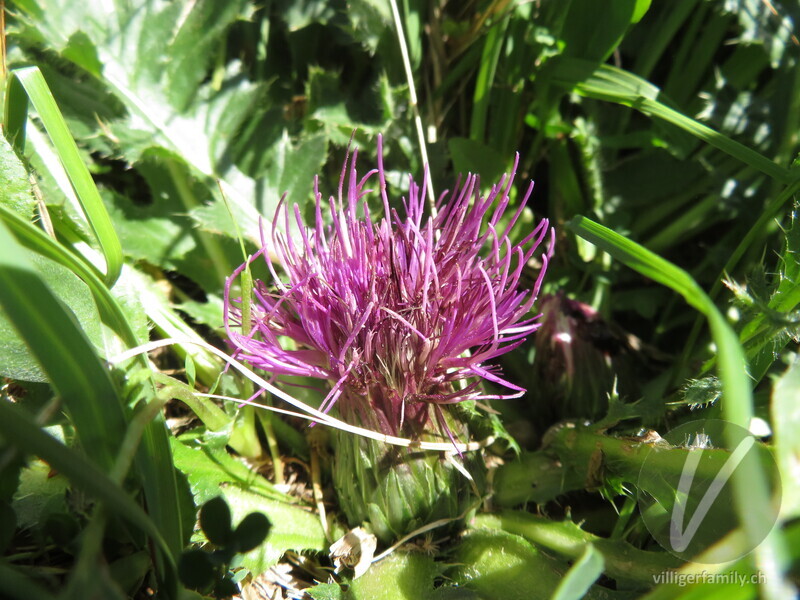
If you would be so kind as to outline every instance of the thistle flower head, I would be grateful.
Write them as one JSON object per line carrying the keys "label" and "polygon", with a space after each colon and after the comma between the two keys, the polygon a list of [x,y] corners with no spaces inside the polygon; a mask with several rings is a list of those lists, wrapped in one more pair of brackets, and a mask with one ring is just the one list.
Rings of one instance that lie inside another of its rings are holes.
{"label": "thistle flower head", "polygon": [[[295,375],[325,379],[333,384],[320,409],[325,412],[336,406],[344,419],[389,434],[419,435],[432,419],[449,434],[443,415],[447,406],[464,400],[519,397],[525,390],[503,378],[489,361],[517,347],[538,326],[537,317],[529,317],[552,253],[554,233],[546,219],[515,245],[509,236],[532,191],[532,183],[510,218],[503,219],[515,173],[505,176],[483,197],[477,176],[469,175],[437,200],[435,214],[425,219],[427,168],[421,187],[410,178],[408,195],[400,213],[389,204],[380,137],[378,139],[378,167],[360,178],[357,172],[357,149],[344,162],[337,195],[324,202],[315,179],[315,222],[306,225],[298,207],[280,202],[270,229],[261,235],[272,282],[255,281],[248,332],[240,331],[242,310],[230,296],[231,283],[247,265],[243,265],[225,282],[226,334],[242,360],[275,375]],[[541,267],[531,290],[519,289],[523,271],[547,237],[547,248],[539,254]],[[367,200],[377,190],[384,214],[379,218],[371,214]],[[481,386],[484,379],[507,389],[505,394],[486,394]],[[283,335],[294,340],[292,346],[282,343]],[[290,235],[293,220],[300,233]]]}

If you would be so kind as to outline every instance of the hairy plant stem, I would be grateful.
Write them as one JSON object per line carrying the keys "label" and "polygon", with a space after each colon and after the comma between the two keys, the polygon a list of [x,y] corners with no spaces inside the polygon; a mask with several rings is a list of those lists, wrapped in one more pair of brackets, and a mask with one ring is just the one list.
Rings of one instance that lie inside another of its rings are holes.
{"label": "hairy plant stem", "polygon": [[[663,441],[654,444],[645,442],[644,438],[632,437],[618,438],[603,434],[596,428],[567,423],[551,429],[545,436],[542,450],[522,455],[518,461],[510,462],[499,468],[494,481],[494,503],[500,507],[510,507],[527,502],[544,503],[568,491],[579,489],[598,489],[607,475],[623,481],[637,483],[643,466],[647,460],[649,470],[680,478],[689,449],[682,446],[673,446]],[[730,455],[729,451],[723,448],[703,450],[707,458],[698,466],[697,477],[713,479]],[[673,494],[673,490],[647,490],[655,495]]]}
{"label": "hairy plant stem", "polygon": [[608,574],[612,577],[643,582],[652,584],[653,576],[678,567],[683,563],[668,553],[652,552],[638,549],[623,541],[606,539],[583,530],[571,521],[558,522],[522,511],[503,511],[495,515],[485,514],[477,515],[470,523],[473,528],[500,529],[521,536],[530,542],[555,552],[567,558],[578,559],[590,543],[603,554]]}

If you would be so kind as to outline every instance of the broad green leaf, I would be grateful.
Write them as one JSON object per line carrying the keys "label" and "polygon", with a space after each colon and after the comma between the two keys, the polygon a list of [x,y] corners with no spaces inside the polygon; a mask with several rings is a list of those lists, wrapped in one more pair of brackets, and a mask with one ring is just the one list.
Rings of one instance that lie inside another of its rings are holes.
{"label": "broad green leaf", "polygon": [[127,594],[132,595],[139,589],[147,573],[152,567],[152,563],[149,552],[143,550],[121,557],[108,565],[109,573],[113,579]]}
{"label": "broad green leaf", "polygon": [[272,500],[261,495],[232,486],[224,490],[224,495],[231,505],[235,521],[238,525],[249,513],[256,512],[264,514],[272,524],[267,538],[260,546],[244,555],[241,560],[241,564],[255,575],[262,573],[277,562],[286,551],[291,550],[298,552],[309,551],[316,553],[327,549],[328,545],[318,515],[286,502]]}
{"label": "broad green leaf", "polygon": [[25,218],[31,218],[35,209],[35,201],[31,190],[27,172],[4,136],[0,136],[0,204],[21,215]]}
{"label": "broad green leaf", "polygon": [[241,564],[255,575],[261,573],[277,562],[287,550],[302,551],[306,550],[321,551],[328,546],[318,516],[296,505],[297,500],[280,492],[263,478],[229,455],[224,448],[212,448],[208,445],[192,448],[173,438],[172,445],[176,466],[186,474],[197,503],[201,504],[221,492],[227,501],[233,515],[233,521],[238,524],[250,512],[262,512],[272,524],[265,543],[243,556]]}
{"label": "broad green leaf", "polygon": [[476,516],[471,524],[477,531],[498,531],[519,536],[528,542],[561,556],[566,560],[577,560],[582,556],[587,546],[591,544],[604,555],[605,573],[615,578],[651,584],[653,575],[680,566],[680,561],[668,553],[643,550],[632,546],[625,541],[606,539],[588,532],[569,520],[557,521],[522,511],[505,510],[497,514],[481,514]]}
{"label": "broad green leaf", "polygon": [[283,17],[286,21],[290,31],[296,31],[313,24],[326,24],[335,14],[335,8],[328,3],[304,2],[300,3],[289,0],[279,0],[278,4]]}
{"label": "broad green leaf", "polygon": [[495,184],[508,168],[506,161],[500,156],[498,152],[483,144],[466,138],[451,138],[448,142],[448,146],[452,159],[455,172],[465,175],[469,173],[478,174],[481,178],[481,185],[486,188]]}
{"label": "broad green leaf", "polygon": [[[318,134],[307,136],[294,144],[285,129],[279,138],[269,146],[250,148],[242,158],[248,169],[263,178],[264,186],[263,197],[266,203],[258,207],[266,224],[271,222],[278,200],[285,195],[285,201],[289,207],[297,203],[302,213],[309,202],[313,201],[314,179],[324,165],[328,150],[325,136]],[[213,202],[191,209],[191,217],[203,230],[235,239],[237,229],[232,219],[234,219],[247,238],[259,248],[261,244],[261,233],[258,222],[252,220],[252,215],[233,205],[228,209],[222,201],[216,198]],[[294,218],[290,220],[294,227]]]}
{"label": "broad green leaf", "polygon": [[343,600],[343,594],[341,586],[335,583],[322,583],[304,591],[315,600]]}
{"label": "broad green leaf", "polygon": [[[130,269],[128,276],[132,285],[138,290],[139,298],[148,317],[162,337],[187,339],[202,342],[201,336],[184,321],[173,308],[160,284],[141,271]],[[189,353],[195,363],[196,373],[199,381],[209,386],[213,385],[219,376],[220,368],[218,359],[201,347],[193,344],[183,344],[179,343],[172,346],[183,362]]]}
{"label": "broad green leaf", "polygon": [[[365,46],[371,55],[375,55],[381,40],[389,34],[394,35],[391,10],[389,0],[355,0],[348,4],[347,16],[352,28],[352,35]],[[411,33],[406,31],[406,37]]]}
{"label": "broad green leaf", "polygon": [[234,539],[238,552],[248,552],[259,546],[265,539],[271,527],[271,523],[263,513],[257,512],[253,512],[245,516],[239,524],[234,532]]}
{"label": "broad green leaf", "polygon": [[355,94],[344,88],[339,74],[317,67],[310,67],[306,87],[306,95],[308,99],[308,110],[310,119],[322,125],[330,140],[343,146],[347,144],[354,128],[358,128],[359,132],[374,136],[383,131],[387,125],[386,116],[382,109],[380,94],[369,88],[360,89]]}
{"label": "broad green leaf", "polygon": [[298,502],[298,500],[288,496],[278,490],[264,478],[251,470],[244,464],[228,454],[224,447],[216,447],[208,444],[191,446],[172,438],[171,445],[176,466],[187,475],[197,502],[203,504],[219,495],[220,489],[227,486],[235,486],[270,499],[285,502]]}
{"label": "broad green leaf", "polygon": [[150,0],[135,6],[121,5],[109,12],[102,0],[91,0],[78,6],[64,0],[47,3],[47,10],[42,10],[36,2],[25,2],[18,7],[25,26],[19,34],[27,37],[34,31],[57,52],[64,52],[77,31],[83,32],[81,53],[67,53],[67,57],[91,72],[92,66],[80,57],[92,55],[87,46],[90,42],[102,67],[99,79],[128,111],[127,117],[113,119],[104,124],[102,133],[122,146],[129,162],[136,162],[148,148],[159,147],[175,153],[188,163],[193,171],[208,177],[220,177],[231,202],[253,212],[253,205],[260,196],[255,182],[229,162],[239,141],[237,133],[253,110],[262,91],[244,76],[242,65],[235,60],[222,67],[211,81],[207,80],[208,69],[215,61],[223,34],[240,18],[247,19],[253,6],[244,0],[233,2],[210,0],[189,5],[179,3],[163,4]]}
{"label": "broad green leaf", "polygon": [[[70,318],[76,319],[84,333],[95,349],[100,350],[104,345],[100,320],[97,308],[88,287],[73,273],[65,267],[45,257],[22,249],[47,286],[69,311]],[[0,309],[0,375],[19,380],[45,382],[47,378],[35,357],[24,340],[18,334],[5,312]]]}
{"label": "broad green leaf", "polygon": [[448,576],[460,586],[476,591],[483,600],[528,600],[547,599],[559,583],[564,566],[543,554],[523,538],[500,530],[482,529],[468,532],[457,546],[452,561],[456,566],[447,572]]}
{"label": "broad green leaf", "polygon": [[439,570],[432,558],[420,553],[408,553],[398,551],[371,566],[365,574],[349,583],[349,590],[343,594],[343,600],[413,600],[432,597],[434,580]]}
{"label": "broad green leaf", "polygon": [[17,526],[23,528],[30,528],[42,523],[52,514],[66,512],[67,508],[67,493],[69,486],[68,480],[60,474],[53,475],[51,466],[41,461],[32,461],[20,474],[20,482],[13,501],[13,507],[17,517]]}
{"label": "broad green leaf", "polygon": [[194,321],[208,326],[214,329],[218,328],[223,324],[224,316],[224,309],[222,297],[208,294],[206,302],[187,301],[175,306],[176,309],[190,316]]}
{"label": "broad green leaf", "polygon": [[216,496],[203,504],[200,509],[199,518],[200,526],[209,541],[213,544],[219,546],[225,546],[230,542],[233,531],[231,524],[231,514],[228,506],[224,499],[220,496]]}

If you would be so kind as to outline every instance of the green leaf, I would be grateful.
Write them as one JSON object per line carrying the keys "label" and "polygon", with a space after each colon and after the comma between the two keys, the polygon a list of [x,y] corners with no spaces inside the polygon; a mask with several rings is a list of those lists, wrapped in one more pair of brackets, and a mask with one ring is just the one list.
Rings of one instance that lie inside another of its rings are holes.
{"label": "green leaf", "polygon": [[101,362],[87,337],[70,314],[47,286],[27,255],[4,225],[0,225],[0,306],[38,360],[51,383],[63,400],[75,426],[82,445],[103,468],[110,470],[125,431],[125,420],[119,396],[106,368]]}
{"label": "green leaf", "polygon": [[233,534],[233,538],[237,545],[237,551],[242,552],[248,552],[254,549],[263,542],[268,534],[271,527],[270,521],[261,513],[249,513],[239,524]]}
{"label": "green leaf", "polygon": [[[113,286],[119,276],[122,265],[122,251],[119,240],[93,180],[80,155],[74,140],[54,99],[38,67],[28,67],[12,71],[9,76],[9,88],[17,85],[22,86],[38,114],[52,142],[72,185],[89,224],[99,244],[106,262],[106,271],[105,280],[109,287]],[[10,110],[7,105],[6,126],[12,139],[21,151],[24,147],[24,134],[25,122],[16,119],[21,115],[19,110]],[[24,97],[10,88],[7,103],[22,102]]]}
{"label": "green leaf", "polygon": [[263,543],[243,556],[241,560],[242,565],[255,575],[262,573],[275,564],[289,550],[300,552],[305,551],[320,552],[327,549],[328,544],[318,515],[288,502],[273,500],[263,495],[251,492],[231,485],[223,491],[230,504],[234,517],[234,521],[240,521],[253,512],[262,513],[272,524],[268,535]]}
{"label": "green leaf", "polygon": [[617,0],[609,3],[597,2],[593,0],[572,0],[561,34],[562,39],[566,43],[563,55],[600,62],[606,60],[621,41],[624,34],[631,24],[639,20],[646,11],[649,1],[633,0]]}
{"label": "green leaf", "polygon": [[35,209],[35,201],[31,190],[27,172],[4,136],[0,136],[0,204],[29,220]]}
{"label": "green leaf", "polygon": [[481,177],[482,185],[493,185],[506,171],[508,166],[505,161],[496,151],[481,143],[465,138],[451,138],[448,142],[448,148],[452,157],[455,172],[465,175],[469,173],[477,174]]}
{"label": "green leaf", "polygon": [[[103,348],[103,338],[98,311],[88,287],[71,271],[55,262],[25,250],[21,250],[41,276],[42,280],[68,311],[69,318],[76,319],[88,339],[95,348]],[[43,382],[48,380],[38,362],[24,340],[20,337],[4,312],[0,310],[0,375],[19,380]]]}
{"label": "green leaf", "polygon": [[[115,287],[116,298],[108,289],[91,268],[42,231],[0,204],[0,216],[26,246],[63,265],[80,276],[89,287],[103,319],[128,347],[136,345],[147,336],[147,325],[138,297],[141,291],[135,281],[131,281],[129,270],[125,270],[122,282]],[[141,443],[138,448],[136,462],[140,472],[145,493],[153,516],[166,537],[173,551],[177,552],[184,544],[181,528],[181,518],[176,495],[177,487],[174,468],[170,460],[166,460],[170,453],[163,417],[159,415],[155,420],[145,426]],[[96,405],[86,404],[84,408],[105,411],[113,410],[113,396],[103,396]],[[103,368],[102,375],[92,393],[103,394],[106,388],[103,382],[108,373]],[[104,427],[97,429],[95,425],[90,425],[99,436],[103,433]],[[115,444],[120,440],[115,433],[110,440]],[[85,366],[88,372],[92,372],[91,361]],[[94,395],[89,395],[84,400],[88,403]],[[148,365],[146,357],[141,357],[143,364]],[[19,248],[18,253],[27,254]],[[113,419],[109,419],[109,424],[113,425]],[[76,425],[86,426],[76,421]]]}
{"label": "green leaf", "polygon": [[796,476],[800,454],[800,439],[797,434],[800,423],[800,375],[800,360],[796,355],[793,362],[781,377],[776,381],[773,391],[771,410],[772,423],[774,430],[776,458],[782,477],[783,494],[781,513],[784,519],[791,519],[800,515],[800,481]]}
{"label": "green leaf", "polygon": [[743,326],[740,333],[740,338],[745,348],[751,368],[751,375],[756,382],[761,380],[790,340],[800,338],[800,224],[798,220],[798,208],[794,207],[790,215],[789,222],[784,232],[784,248],[778,260],[777,275],[769,277],[761,264],[751,273],[745,287],[726,279],[726,284],[734,294],[739,305],[743,307]]}
{"label": "green leaf", "polygon": [[[147,331],[138,299],[134,295],[134,290],[128,282],[120,286],[115,287],[118,298],[114,296],[91,268],[60,244],[51,238],[41,230],[0,204],[0,218],[13,232],[22,245],[64,266],[83,280],[89,288],[105,323],[131,348],[145,339]],[[132,327],[132,321],[138,324],[135,331]]]}
{"label": "green leaf", "polygon": [[560,581],[562,565],[546,556],[521,537],[502,531],[485,529],[469,531],[457,547],[452,562],[458,565],[448,572],[448,576],[461,586],[476,591],[483,600],[547,600]]}
{"label": "green leaf", "polygon": [[34,597],[38,600],[55,600],[56,598],[41,586],[15,569],[14,569],[0,562],[0,592],[3,596],[12,600],[27,600]]}
{"label": "green leaf", "polygon": [[203,504],[219,495],[219,489],[234,485],[275,500],[297,502],[297,500],[287,496],[261,476],[255,473],[244,464],[233,457],[222,447],[207,444],[190,446],[171,437],[170,441],[176,467],[186,474],[198,504]]}
{"label": "green leaf", "polygon": [[344,596],[344,600],[413,600],[432,597],[434,579],[438,572],[438,568],[431,557],[418,553],[395,552],[386,558],[372,565],[366,573],[357,579],[352,580],[348,590]]}
{"label": "green leaf", "polygon": [[391,26],[392,20],[391,8],[388,0],[355,0],[348,3],[347,17],[352,27],[352,35],[366,47],[371,55],[375,55],[380,41],[390,33],[393,33]]}
{"label": "green leaf", "polygon": [[632,73],[605,64],[598,66],[588,61],[577,59],[559,57],[548,62],[549,75],[555,85],[585,96],[601,100],[617,103],[637,109],[647,115],[657,117],[680,128],[706,143],[723,151],[781,183],[790,183],[797,178],[787,169],[744,145],[683,114],[671,106],[657,87]]}
{"label": "green leaf", "polygon": [[169,569],[173,568],[172,555],[159,530],[136,502],[92,461],[88,460],[41,429],[22,410],[8,402],[0,402],[0,435],[24,452],[36,455],[69,480],[75,487],[84,491],[104,503],[108,510],[125,518],[135,525],[152,538],[164,554]]}
{"label": "green leaf", "polygon": [[315,600],[342,600],[342,590],[341,586],[335,583],[323,583],[307,589],[304,591]]}
{"label": "green leaf", "polygon": [[354,128],[373,136],[383,131],[387,124],[381,105],[378,91],[365,87],[359,89],[354,93],[343,88],[341,74],[316,67],[310,67],[306,87],[309,117],[323,126],[326,134],[336,143],[346,145]]}
{"label": "green leaf", "polygon": [[[34,1],[20,6],[20,18],[25,24],[24,37],[35,35],[53,50],[63,53],[76,32],[82,31],[95,50],[97,59],[103,67],[98,79],[127,110],[127,116],[112,118],[96,133],[122,147],[125,159],[130,163],[137,162],[149,148],[163,148],[186,161],[193,172],[211,178],[220,178],[230,202],[258,218],[253,206],[274,207],[279,198],[265,198],[254,180],[243,174],[230,158],[238,155],[242,139],[238,134],[262,97],[262,87],[251,83],[245,66],[237,60],[219,63],[209,79],[209,68],[219,61],[219,52],[224,50],[226,32],[237,20],[250,18],[254,6],[246,0],[231,2],[211,0],[189,4],[175,3],[162,4],[153,0],[146,0],[136,5],[121,5],[109,13],[101,0],[90,0],[78,6],[65,0],[47,2],[47,10],[42,10]],[[65,58],[82,61],[79,66],[92,70],[79,56],[83,54],[68,53]]]}
{"label": "green leaf", "polygon": [[243,556],[241,564],[255,574],[261,573],[277,562],[287,550],[301,551],[305,550],[322,551],[328,546],[318,516],[296,505],[297,500],[279,491],[263,478],[232,457],[221,447],[215,449],[207,445],[192,448],[173,438],[172,445],[176,466],[187,475],[196,503],[202,503],[222,492],[231,510],[234,522],[240,523],[249,513],[258,512],[266,516],[272,525],[265,542]]}
{"label": "green leaf", "polygon": [[604,568],[604,558],[591,544],[586,546],[582,555],[573,565],[559,584],[552,597],[553,600],[579,600],[585,597],[594,582],[602,575]]}
{"label": "green leaf", "polygon": [[[687,272],[643,247],[611,230],[582,216],[577,216],[567,225],[572,231],[594,244],[627,266],[681,294],[687,302],[701,312],[708,322],[718,355],[718,370],[723,392],[722,411],[724,419],[748,430],[754,413],[752,387],[747,371],[747,363],[738,337],[714,303]],[[777,529],[763,542],[761,532],[770,530],[772,524],[765,523],[766,513],[753,513],[751,506],[766,506],[771,502],[770,486],[754,454],[744,459],[732,478],[737,511],[742,525],[753,544],[778,555],[783,555],[781,537]],[[757,564],[761,568],[772,569],[772,565],[761,561]]]}
{"label": "green leaf", "polygon": [[201,590],[210,587],[214,581],[215,577],[215,566],[209,553],[199,549],[191,549],[182,554],[179,560],[178,567],[178,572],[180,579],[188,588]]}
{"label": "green leaf", "polygon": [[68,42],[63,51],[64,56],[90,73],[95,76],[99,76],[102,70],[102,63],[98,60],[96,49],[87,35],[82,31],[78,31],[69,37]]}
{"label": "green leaf", "polygon": [[[270,222],[274,214],[270,210],[285,193],[287,206],[297,204],[302,212],[308,202],[313,199],[314,179],[324,165],[328,150],[326,138],[320,134],[305,136],[295,143],[290,138],[285,129],[280,138],[268,147],[252,147],[242,158],[248,170],[263,178],[263,196],[271,200],[270,204],[264,205],[262,210],[266,219]],[[260,230],[257,221],[252,221],[252,216],[233,205],[230,212],[223,202],[216,200],[208,204],[194,208],[191,212],[191,216],[201,228],[207,231],[232,238],[236,238],[236,228],[232,220],[234,218],[250,241],[261,247]]]}
{"label": "green leaf", "polygon": [[69,487],[69,483],[64,476],[58,475],[53,476],[51,466],[37,460],[32,462],[20,475],[20,482],[13,501],[13,505],[19,527],[30,528],[45,522],[50,515],[66,512],[66,494]]}
{"label": "green leaf", "polygon": [[512,511],[506,510],[496,514],[478,514],[470,525],[480,531],[501,532],[520,536],[529,542],[569,560],[578,560],[583,553],[587,545],[592,545],[604,555],[605,571],[608,575],[615,578],[651,584],[653,575],[680,566],[681,562],[668,553],[649,551],[636,548],[621,540],[606,539],[584,530],[570,520],[556,521],[522,511]]}
{"label": "green leaf", "polygon": [[123,556],[108,565],[109,573],[113,579],[127,594],[132,595],[139,589],[148,572],[152,569],[152,564],[149,552],[142,550],[131,554]]}

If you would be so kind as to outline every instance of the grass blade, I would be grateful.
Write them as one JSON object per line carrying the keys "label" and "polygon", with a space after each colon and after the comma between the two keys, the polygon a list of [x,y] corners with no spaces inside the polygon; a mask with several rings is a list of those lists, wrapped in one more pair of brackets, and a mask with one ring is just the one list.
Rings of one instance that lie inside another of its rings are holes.
{"label": "grass blade", "polygon": [[42,430],[20,409],[7,402],[0,402],[0,433],[8,441],[25,452],[33,454],[39,457],[67,478],[76,486],[105,504],[106,509],[125,518],[149,535],[164,553],[172,570],[174,570],[174,561],[173,556],[158,528],[139,505],[116,483],[93,463]]}
{"label": "grass blade", "polygon": [[104,322],[129,346],[133,347],[144,341],[137,339],[120,305],[100,278],[94,268],[86,263],[50,237],[43,231],[4,206],[0,204],[0,221],[4,222],[22,245],[59,263],[68,268],[85,282],[91,291]]}
{"label": "grass blade", "polygon": [[554,84],[587,97],[617,103],[634,108],[648,115],[660,118],[686,131],[704,142],[721,150],[782,183],[789,183],[796,179],[796,175],[759,153],[670,107],[659,99],[662,95],[657,87],[630,72],[608,65],[597,67],[594,63],[577,59],[560,58],[553,60],[551,75]]}
{"label": "grass blade", "polygon": [[74,140],[42,74],[38,67],[26,67],[12,71],[9,75],[8,96],[5,114],[7,130],[13,144],[20,154],[24,147],[27,110],[27,99],[32,103],[53,143],[101,249],[106,262],[105,282],[112,287],[120,275],[123,261],[122,249],[110,218],[92,178],[81,158]]}
{"label": "grass blade", "polygon": [[70,414],[82,445],[105,471],[111,469],[125,429],[125,420],[118,394],[107,370],[97,356],[91,344],[72,316],[47,287],[21,247],[3,224],[0,228],[0,304],[43,368],[53,387],[63,400]]}
{"label": "grass blade", "polygon": [[601,553],[596,550],[592,544],[588,544],[582,554],[565,575],[552,597],[553,600],[579,600],[585,596],[593,584],[604,571],[605,562]]}
{"label": "grass blade", "polygon": [[[153,518],[174,552],[180,551],[184,543],[177,488],[176,473],[172,463],[168,435],[162,415],[158,414],[154,420],[145,426],[141,445],[137,448],[136,465],[140,474],[145,495]],[[119,303],[97,274],[96,270],[47,235],[43,231],[4,206],[0,205],[0,222],[4,222],[22,245],[67,267],[86,283],[98,307],[101,318],[120,338],[129,347],[134,347],[144,340],[138,340]],[[139,360],[145,369],[150,367],[146,356],[140,356]],[[108,396],[106,403],[113,398]]]}
{"label": "grass blade", "polygon": [[505,34],[510,18],[507,14],[501,22],[493,26],[488,32],[482,54],[473,97],[474,102],[470,127],[470,139],[479,142],[484,142],[487,117],[498,63],[505,39]]}

